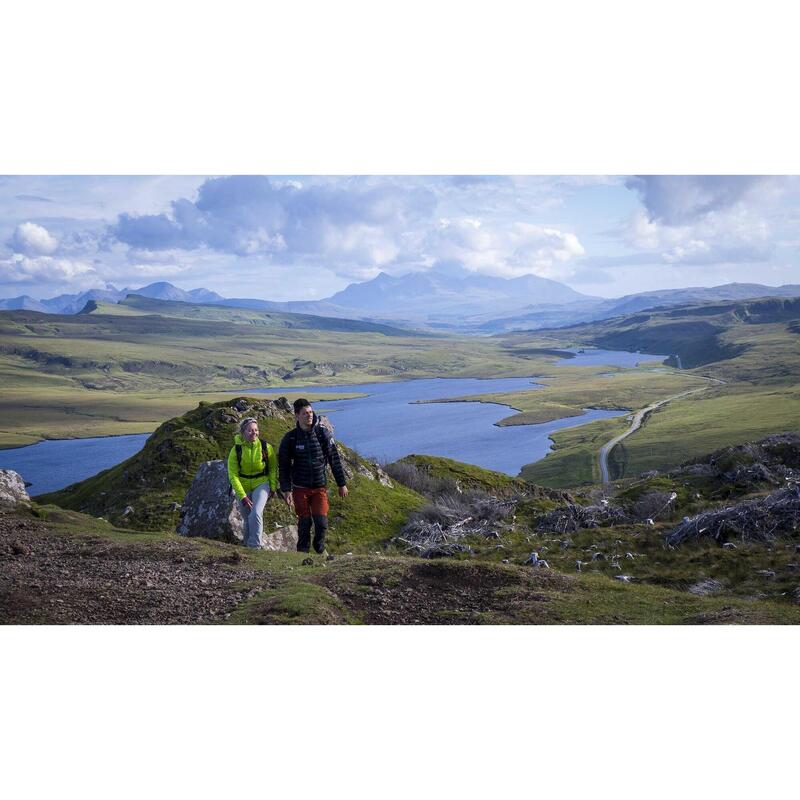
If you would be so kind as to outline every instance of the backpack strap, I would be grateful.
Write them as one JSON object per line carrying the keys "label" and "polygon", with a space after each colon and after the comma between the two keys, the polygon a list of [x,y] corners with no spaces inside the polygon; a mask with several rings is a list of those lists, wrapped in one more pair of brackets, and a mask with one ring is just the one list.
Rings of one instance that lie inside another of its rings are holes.
{"label": "backpack strap", "polygon": [[[329,434],[326,429],[319,425],[315,425],[314,428],[317,439],[322,449],[326,463],[330,463],[329,448]],[[293,434],[290,439],[291,445],[291,459],[294,460],[296,453],[296,435],[297,427],[290,432]]]}
{"label": "backpack strap", "polygon": [[269,456],[267,447],[267,443],[264,439],[260,439],[262,455],[262,459],[264,466],[262,474],[267,476],[268,472],[269,460]]}
{"label": "backpack strap", "polygon": [[316,425],[316,435],[322,449],[325,460],[326,463],[330,464],[330,455],[329,446],[330,442],[329,435],[326,430],[323,430],[322,426]]}
{"label": "backpack strap", "polygon": [[268,474],[269,460],[267,445],[266,441],[264,439],[260,439],[262,459],[264,466],[261,472],[251,475],[246,475],[241,473],[242,444],[235,444],[236,455],[240,476],[244,478],[249,479],[265,476]]}

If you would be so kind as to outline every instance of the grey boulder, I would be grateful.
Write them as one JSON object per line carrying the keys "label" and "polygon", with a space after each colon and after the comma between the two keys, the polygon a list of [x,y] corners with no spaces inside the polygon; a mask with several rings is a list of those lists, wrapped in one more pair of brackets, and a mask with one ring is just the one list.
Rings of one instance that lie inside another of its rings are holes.
{"label": "grey boulder", "polygon": [[16,506],[22,503],[26,503],[30,502],[30,498],[25,488],[25,484],[22,478],[17,472],[7,469],[0,469],[0,505],[5,506]]}
{"label": "grey boulder", "polygon": [[[238,502],[231,491],[225,462],[216,460],[205,462],[201,465],[184,499],[181,509],[181,519],[177,527],[178,535],[192,537],[199,536],[241,545],[244,540],[245,522]],[[262,539],[262,548],[270,550],[295,550],[297,542],[297,525],[285,525],[269,532],[265,529]]]}

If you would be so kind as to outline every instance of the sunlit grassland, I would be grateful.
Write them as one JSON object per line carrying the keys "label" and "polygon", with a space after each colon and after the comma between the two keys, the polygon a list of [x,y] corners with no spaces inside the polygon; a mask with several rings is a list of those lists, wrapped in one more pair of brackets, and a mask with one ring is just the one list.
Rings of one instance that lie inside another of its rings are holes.
{"label": "sunlit grassland", "polygon": [[319,383],[365,382],[436,375],[455,377],[527,376],[548,362],[512,354],[493,340],[458,337],[386,336],[380,333],[258,327],[251,325],[145,316],[117,317],[86,315],[49,320],[42,315],[32,323],[24,323],[0,314],[0,352],[3,361],[27,361],[46,374],[67,374],[76,380],[108,382],[108,388],[135,389],[176,386],[197,390],[200,379],[205,389],[240,389],[257,376],[264,387],[301,381]]}
{"label": "sunlit grassland", "polygon": [[616,455],[617,462],[625,465],[625,476],[636,475],[644,471],[672,466],[722,447],[760,439],[772,433],[783,431],[800,431],[800,384],[784,387],[723,386],[704,394],[677,400],[656,410],[641,429],[625,439],[619,447],[623,451]]}
{"label": "sunlit grassland", "polygon": [[523,467],[519,475],[527,480],[547,487],[560,488],[600,482],[598,453],[604,443],[627,429],[628,423],[625,417],[601,420],[583,425],[554,432],[551,437],[556,448],[543,459]]}
{"label": "sunlit grassland", "polygon": [[[616,478],[631,477],[652,469],[665,470],[723,447],[760,439],[772,433],[787,431],[800,431],[800,385],[781,387],[759,388],[748,385],[713,386],[706,392],[672,401],[651,413],[641,428],[615,447],[609,458],[612,474]],[[599,482],[598,452],[602,444],[625,430],[628,424],[624,419],[599,421],[553,433],[554,450],[545,459],[523,467],[521,475],[529,480],[546,486],[561,487]]]}
{"label": "sunlit grassland", "polygon": [[[4,390],[0,398],[0,448],[17,447],[35,443],[44,439],[62,439],[146,433],[151,432],[166,419],[180,414],[201,401],[216,402],[231,398],[231,393],[143,392],[123,393],[101,392],[74,388],[58,389],[35,387],[36,388]],[[313,402],[336,398],[340,399],[359,396],[352,394],[307,393],[306,396]],[[289,393],[259,393],[259,398],[271,398],[284,394],[291,402],[301,394],[297,391]]]}
{"label": "sunlit grassland", "polygon": [[[707,363],[694,369],[653,374],[653,379],[639,388],[635,369],[612,377],[597,374],[585,385],[564,377],[546,389],[496,397],[521,411],[502,421],[501,425],[543,421],[568,409],[594,405],[640,409],[654,401],[706,384],[707,390],[669,402],[648,416],[643,426],[614,449],[609,460],[614,477],[632,476],[651,469],[666,469],[719,448],[761,438],[772,433],[800,429],[800,338],[796,321],[753,322],[752,317],[738,309],[713,318],[714,307],[704,307],[696,311],[698,318],[715,319],[719,329],[709,344],[709,353],[735,353],[732,357]],[[539,462],[525,467],[522,474],[531,480],[558,487],[599,481],[596,460],[601,443],[625,429],[621,420],[594,423],[553,433],[555,451]],[[507,345],[516,347],[575,346],[578,331],[587,343],[595,343],[614,328],[614,320],[593,325],[542,334],[519,334],[502,337]],[[703,341],[701,336],[689,348],[695,358],[703,356]],[[653,335],[664,328],[652,325],[649,319],[638,327]],[[726,385],[713,385],[704,376],[726,381]],[[757,312],[761,306],[752,302],[743,310]],[[637,343],[635,331],[631,328],[630,347]],[[685,317],[690,321],[695,311],[688,309]],[[678,350],[665,341],[666,349]],[[679,312],[670,312],[673,322]],[[615,381],[618,388],[609,392]],[[785,305],[777,310],[785,314]],[[546,384],[548,378],[536,378]]]}
{"label": "sunlit grassland", "polygon": [[773,324],[740,324],[732,326],[719,337],[724,344],[741,348],[742,352],[735,358],[711,364],[709,373],[731,382],[747,381],[760,384],[785,383],[800,383],[800,337],[786,322]]}
{"label": "sunlit grassland", "polygon": [[470,377],[525,376],[543,368],[548,362],[510,354],[490,340],[327,330],[274,328],[226,321],[192,320],[135,314],[116,317],[101,315],[51,316],[24,312],[0,312],[0,376],[4,388],[0,404],[0,446],[19,446],[43,439],[145,432],[201,400],[222,400],[225,392],[259,388],[274,389],[275,396],[286,394],[285,385],[364,383],[435,376]]}
{"label": "sunlit grassland", "polygon": [[[145,432],[201,400],[218,401],[226,392],[268,387],[283,395],[285,386],[363,383],[437,376],[490,378],[530,376],[545,387],[521,392],[473,395],[463,399],[502,403],[518,411],[501,421],[501,425],[534,424],[581,414],[586,407],[635,410],[683,392],[703,388],[703,392],[662,406],[611,454],[612,468],[627,476],[651,468],[663,469],[716,448],[799,426],[797,386],[800,381],[800,337],[784,303],[779,321],[768,322],[758,303],[745,304],[747,314],[729,305],[647,314],[568,329],[484,338],[422,335],[352,321],[179,303],[160,304],[142,300],[100,308],[104,312],[66,317],[20,312],[0,313],[0,376],[4,389],[0,404],[0,446],[20,446],[40,439]],[[605,441],[626,428],[624,419],[602,421],[554,433],[555,452],[522,473],[547,485],[564,486],[597,481],[597,451]],[[637,368],[555,366],[555,359],[535,348],[586,347],[610,337],[633,350],[650,343],[650,352],[680,352],[681,346],[704,366],[682,371],[646,363]],[[707,350],[698,322],[713,322]],[[728,380],[727,386],[714,387],[705,376]],[[155,305],[177,316],[151,313]],[[720,353],[732,356],[716,361],[706,358]]]}

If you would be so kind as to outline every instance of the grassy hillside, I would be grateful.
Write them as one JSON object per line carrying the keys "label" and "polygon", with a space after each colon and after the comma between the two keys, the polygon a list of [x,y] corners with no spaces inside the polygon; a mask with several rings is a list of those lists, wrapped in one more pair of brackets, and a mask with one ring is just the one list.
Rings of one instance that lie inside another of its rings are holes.
{"label": "grassy hillside", "polygon": [[137,295],[130,295],[118,304],[91,301],[82,313],[98,315],[132,316],[151,315],[170,318],[224,322],[279,329],[377,333],[387,336],[413,337],[418,334],[412,331],[404,330],[385,325],[356,320],[283,312],[271,312],[220,305],[212,305],[160,300]]}
{"label": "grassy hillside", "polygon": [[[587,323],[554,330],[512,334],[498,337],[509,349],[563,346],[594,346],[600,348],[675,354],[680,357],[683,369],[706,367],[719,377],[732,380],[784,381],[800,363],[800,341],[793,329],[800,317],[800,298],[765,298],[747,301],[695,305],[643,312],[593,323]],[[772,366],[773,359],[780,363]]]}
{"label": "grassy hillside", "polygon": [[[0,550],[7,562],[0,576],[0,621],[8,624],[125,623],[333,624],[800,624],[800,607],[770,600],[722,595],[706,596],[657,585],[621,583],[603,574],[566,574],[511,564],[443,560],[431,561],[387,555],[340,555],[330,563],[315,558],[312,566],[303,566],[303,554],[255,551],[216,542],[186,539],[172,534],[132,533],[85,515],[51,506],[36,506],[33,512],[0,513]],[[59,581],[48,578],[55,568]]]}
{"label": "grassy hillside", "polygon": [[[220,401],[227,390],[269,386],[280,396],[283,386],[397,379],[437,375],[483,377],[535,375],[545,388],[510,394],[474,396],[468,399],[505,403],[518,411],[501,422],[505,425],[537,423],[560,417],[576,416],[586,407],[635,409],[701,387],[704,391],[666,405],[651,415],[642,428],[611,452],[617,475],[633,475],[644,469],[668,467],[710,448],[800,426],[796,390],[800,368],[800,299],[778,298],[662,309],[570,328],[478,338],[413,335],[381,326],[335,319],[131,298],[124,304],[70,317],[21,311],[0,313],[0,376],[5,386],[0,402],[0,446],[23,445],[39,439],[150,431],[158,421],[200,401]],[[579,485],[597,480],[596,453],[607,430],[619,431],[618,423],[596,423],[554,434],[556,451],[541,462],[525,467],[524,476],[552,486]],[[577,346],[641,349],[675,354],[683,370],[652,364],[636,368],[552,366],[560,348]]]}
{"label": "grassy hillside", "polygon": [[[352,475],[349,498],[332,502],[329,548],[335,558],[302,564],[303,554],[264,552],[210,541],[181,539],[170,532],[178,515],[174,508],[200,461],[225,455],[237,418],[255,413],[268,439],[277,440],[291,422],[284,403],[239,398],[231,404],[206,404],[161,426],[142,453],[119,466],[65,490],[37,498],[30,511],[0,512],[0,620],[7,622],[221,622],[271,624],[452,623],[596,624],[800,623],[800,575],[797,556],[800,544],[791,506],[786,506],[779,524],[762,524],[763,540],[735,528],[667,547],[667,538],[682,518],[755,500],[800,478],[800,438],[787,436],[719,451],[671,472],[617,482],[604,490],[558,491],[445,458],[412,455],[386,467],[395,482],[391,487],[363,476],[371,465],[343,447],[345,462]],[[413,527],[422,524],[459,548],[453,557],[421,558],[412,556]],[[283,505],[267,506],[266,527],[294,518]],[[135,507],[132,515],[119,513],[126,503]],[[545,567],[530,565],[534,551]]]}
{"label": "grassy hillside", "polygon": [[[697,388],[708,376],[723,383],[706,382],[707,390],[666,404],[650,415],[643,426],[614,449],[610,459],[613,475],[629,477],[650,469],[665,469],[719,447],[781,431],[800,429],[800,405],[797,388],[800,378],[800,299],[770,298],[761,300],[722,303],[657,310],[561,330],[503,336],[503,343],[510,348],[570,346],[620,347],[678,354],[683,367],[699,366],[654,376],[645,388],[638,385],[633,374],[597,376],[588,384],[581,379],[560,381],[542,391],[542,404],[537,406],[536,396],[500,398],[522,411],[503,423],[534,421],[580,400],[587,405],[619,402],[632,409],[642,408],[664,391],[662,397],[672,396],[678,387]],[[619,422],[605,421],[553,433],[554,451],[542,461],[525,466],[522,474],[529,479],[557,488],[600,480],[596,459],[600,445],[624,429]]]}
{"label": "grassy hillside", "polygon": [[565,488],[599,483],[601,479],[598,460],[598,454],[603,444],[625,430],[629,424],[625,418],[616,418],[596,421],[585,425],[556,431],[551,436],[555,449],[543,459],[524,466],[520,474],[524,479],[544,486],[556,488]]}

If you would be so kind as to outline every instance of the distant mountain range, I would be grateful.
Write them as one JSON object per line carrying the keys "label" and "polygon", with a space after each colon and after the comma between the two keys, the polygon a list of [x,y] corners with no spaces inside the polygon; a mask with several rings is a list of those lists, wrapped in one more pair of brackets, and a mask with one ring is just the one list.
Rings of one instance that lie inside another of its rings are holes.
{"label": "distant mountain range", "polygon": [[715,302],[771,296],[778,297],[800,297],[800,285],[769,286],[757,284],[732,283],[714,287],[697,287],[637,293],[614,299],[600,298],[582,294],[559,282],[531,275],[510,279],[475,274],[458,267],[445,267],[396,277],[383,273],[368,281],[352,284],[328,298],[317,301],[271,301],[247,298],[225,298],[215,292],[202,288],[185,291],[167,282],[157,282],[137,289],[127,288],[120,290],[111,285],[77,294],[64,294],[45,300],[37,300],[26,295],[0,301],[0,309],[20,309],[59,314],[79,313],[89,301],[117,303],[132,294],[160,300],[355,319],[404,327],[459,332],[488,333],[556,327],[600,320],[652,308],[693,303]]}
{"label": "distant mountain range", "polygon": [[64,294],[45,300],[37,300],[26,295],[0,301],[0,309],[13,310],[28,310],[58,314],[75,314],[80,312],[89,300],[118,303],[130,294],[137,294],[156,299],[198,303],[220,303],[226,300],[218,294],[206,289],[197,289],[185,291],[167,282],[157,282],[138,289],[128,288],[118,290],[112,284],[107,284],[105,289],[94,289],[76,294]]}
{"label": "distant mountain range", "polygon": [[666,307],[751,299],[766,297],[800,297],[800,285],[784,285],[776,287],[749,283],[730,283],[712,287],[695,287],[667,290],[658,290],[628,295],[614,299],[595,299],[591,302],[570,304],[569,306],[531,307],[515,314],[502,316],[491,314],[465,321],[461,329],[468,327],[476,332],[489,333],[557,327],[612,318],[640,311]]}

